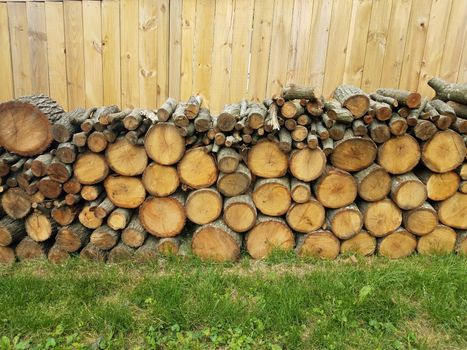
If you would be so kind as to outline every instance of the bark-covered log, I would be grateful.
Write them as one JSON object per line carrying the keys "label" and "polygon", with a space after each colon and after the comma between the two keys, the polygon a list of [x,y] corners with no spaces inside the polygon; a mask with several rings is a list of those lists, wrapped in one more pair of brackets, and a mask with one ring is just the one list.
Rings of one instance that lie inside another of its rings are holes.
{"label": "bark-covered log", "polygon": [[293,201],[297,203],[303,203],[308,202],[308,201],[311,197],[311,189],[310,184],[296,179],[297,178],[292,178],[291,181],[291,190],[290,190]]}
{"label": "bark-covered log", "polygon": [[369,97],[363,91],[357,87],[349,85],[341,85],[335,89],[334,94],[334,98],[340,102],[342,106],[346,107],[352,114],[355,118],[359,118],[363,116],[369,109],[370,101]]}
{"label": "bark-covered log", "polygon": [[59,244],[55,243],[49,250],[47,256],[47,257],[49,261],[55,264],[63,264],[70,259],[70,253],[63,249]]}
{"label": "bark-covered log", "polygon": [[217,219],[221,215],[223,203],[222,197],[216,189],[212,188],[203,188],[192,192],[188,195],[185,204],[186,214],[189,220],[198,225],[203,225],[211,222]]}
{"label": "bark-covered log", "polygon": [[18,220],[10,218],[12,217],[4,216],[0,221],[0,246],[8,246],[18,242],[25,237],[26,233],[23,220]]}
{"label": "bark-covered log", "polygon": [[0,247],[0,265],[3,264],[7,264],[9,265],[14,263],[16,259],[16,256],[14,247],[10,246],[5,247],[1,246]]}
{"label": "bark-covered log", "polygon": [[384,198],[389,194],[391,187],[391,178],[387,172],[384,168],[376,164],[373,164],[367,168],[353,175],[357,183],[357,190],[360,197],[366,201],[372,202],[380,200]]}
{"label": "bark-covered log", "polygon": [[99,262],[105,262],[107,258],[108,252],[99,248],[90,242],[82,249],[80,253],[80,257],[90,261]]}
{"label": "bark-covered log", "polygon": [[231,131],[234,129],[236,122],[240,116],[240,104],[227,104],[229,105],[225,105],[223,110],[217,119],[217,126],[219,127],[220,131],[226,132]]}
{"label": "bark-covered log", "polygon": [[436,97],[444,101],[449,101],[449,100],[460,103],[466,105],[467,103],[467,84],[461,84],[449,83],[445,81],[440,78],[434,77],[428,81],[428,85],[434,89],[436,93]]}
{"label": "bark-covered log", "polygon": [[418,108],[421,103],[421,95],[417,92],[411,92],[402,90],[387,88],[376,89],[376,91],[378,94],[395,99],[401,104],[405,105],[410,108]]}
{"label": "bark-covered log", "polygon": [[323,230],[312,232],[301,236],[298,240],[296,250],[297,254],[302,257],[310,257],[324,259],[335,259],[339,253],[340,249],[340,243],[338,239],[329,231]]}
{"label": "bark-covered log", "polygon": [[314,93],[314,87],[301,86],[294,84],[290,84],[283,88],[281,96],[286,100],[304,99],[309,100],[315,100],[316,98],[315,94]]}
{"label": "bark-covered log", "polygon": [[124,243],[129,246],[135,248],[141,247],[145,241],[146,237],[147,237],[147,233],[144,229],[139,219],[138,213],[134,212],[132,217],[130,221],[126,227],[122,232],[121,238]]}
{"label": "bark-covered log", "polygon": [[103,221],[102,219],[98,218],[94,215],[94,211],[91,206],[92,205],[85,205],[80,212],[78,216],[79,222],[84,226],[91,229],[95,229],[101,226]]}
{"label": "bark-covered log", "polygon": [[159,121],[164,122],[166,122],[174,112],[177,105],[177,101],[173,98],[168,98],[157,111],[157,116]]}
{"label": "bark-covered log", "polygon": [[29,260],[39,260],[46,259],[48,248],[51,245],[44,242],[39,242],[41,243],[35,241],[29,237],[24,237],[18,244],[15,249],[15,253],[18,258],[18,260],[22,261]]}
{"label": "bark-covered log", "polygon": [[217,165],[220,172],[226,173],[230,173],[234,172],[237,168],[241,159],[241,157],[237,151],[231,148],[223,147],[217,154]]}
{"label": "bark-covered log", "polygon": [[[456,252],[461,255],[466,256],[467,256],[467,231],[463,230],[465,231],[458,231],[457,239],[456,244]],[[1,251],[0,253],[0,262],[1,260]],[[1,250],[1,246],[0,248]]]}
{"label": "bark-covered log", "polygon": [[78,251],[82,247],[86,245],[89,241],[91,233],[91,230],[79,223],[74,223],[74,224],[60,228],[58,231],[56,238],[56,243],[64,250],[70,253]]}
{"label": "bark-covered log", "polygon": [[157,256],[158,251],[157,250],[157,245],[158,241],[155,237],[149,236],[148,236],[142,245],[138,247],[135,252],[135,256],[137,260],[144,261],[149,261],[155,259]]}
{"label": "bark-covered log", "polygon": [[32,202],[31,197],[27,194],[20,188],[11,188],[1,195],[1,203],[3,209],[7,215],[14,219],[20,219],[26,217],[30,211]]}
{"label": "bark-covered log", "polygon": [[223,208],[223,220],[226,225],[230,228],[236,232],[245,232],[251,229],[255,225],[257,217],[257,211],[252,199],[250,195],[248,194],[229,198],[225,200]]}
{"label": "bark-covered log", "polygon": [[113,248],[110,251],[108,255],[108,261],[112,263],[115,263],[128,261],[132,260],[135,250],[134,248],[127,246],[124,242],[120,242]]}
{"label": "bark-covered log", "polygon": [[106,225],[104,225],[99,227],[93,231],[90,237],[90,243],[102,250],[109,250],[115,246],[118,242],[120,237],[120,233],[112,229]]}
{"label": "bark-covered log", "polygon": [[158,241],[157,248],[159,254],[165,256],[177,255],[179,253],[180,245],[180,239],[177,237],[168,237],[166,238],[162,238]]}

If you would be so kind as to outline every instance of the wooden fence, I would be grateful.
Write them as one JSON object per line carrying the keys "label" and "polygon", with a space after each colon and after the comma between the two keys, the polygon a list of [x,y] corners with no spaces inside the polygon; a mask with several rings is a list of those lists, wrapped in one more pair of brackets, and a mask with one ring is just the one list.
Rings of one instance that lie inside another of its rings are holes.
{"label": "wooden fence", "polygon": [[335,86],[343,82],[358,85],[368,92],[379,86],[417,90],[427,95],[432,93],[425,83],[432,75],[438,75],[450,81],[467,82],[467,0],[199,0],[5,1],[0,0],[0,100],[33,93],[49,94],[70,109],[80,106],[110,104],[152,107],[160,105],[167,96],[186,99],[190,94],[201,93],[211,108],[216,112],[227,102],[245,98],[260,99],[278,92],[288,82],[313,85],[327,97]]}

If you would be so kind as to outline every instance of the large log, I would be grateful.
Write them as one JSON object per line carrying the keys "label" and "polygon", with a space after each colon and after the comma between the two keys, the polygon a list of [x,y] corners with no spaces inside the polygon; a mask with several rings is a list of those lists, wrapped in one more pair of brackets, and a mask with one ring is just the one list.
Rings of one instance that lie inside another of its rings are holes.
{"label": "large log", "polygon": [[288,225],[295,231],[303,233],[306,233],[314,231],[322,227],[325,217],[325,210],[321,203],[315,199],[311,199],[305,203],[298,203],[292,204],[288,211],[287,210],[286,218]]}
{"label": "large log", "polygon": [[285,175],[288,169],[288,160],[287,156],[280,148],[278,144],[272,141],[262,141],[253,146],[248,153],[248,159],[247,166],[254,175],[266,178],[270,178],[281,177]]}
{"label": "large log", "polygon": [[401,228],[392,233],[387,236],[382,238],[378,243],[378,253],[382,256],[392,259],[404,258],[412,254],[415,250],[417,245],[417,241],[414,235],[405,230]]}
{"label": "large log", "polygon": [[341,242],[341,248],[340,252],[343,254],[356,254],[360,255],[365,256],[373,255],[376,249],[376,238],[372,236],[365,231],[361,231],[351,238]]}
{"label": "large log", "polygon": [[326,214],[327,223],[332,232],[340,239],[348,239],[352,237],[361,231],[363,224],[363,218],[361,213],[357,206],[353,203],[348,206],[328,211]]}
{"label": "large log", "polygon": [[397,229],[402,224],[402,211],[389,199],[384,199],[379,201],[369,203],[362,201],[358,203],[358,206],[363,215],[363,220],[365,228],[367,229],[369,233],[376,237],[382,237],[387,235]]}
{"label": "large log", "polygon": [[331,155],[331,161],[332,165],[343,170],[351,172],[358,171],[368,167],[374,162],[377,154],[377,148],[374,142],[367,138],[355,137],[351,129],[348,129],[345,133],[343,139],[335,143],[333,152]]}
{"label": "large log", "polygon": [[54,221],[47,215],[39,211],[35,211],[28,216],[25,221],[25,229],[27,233],[30,238],[37,242],[43,242],[47,240],[56,233],[56,225]]}
{"label": "large log", "polygon": [[355,179],[348,172],[332,167],[328,166],[318,180],[314,184],[313,189],[318,200],[327,208],[339,208],[351,204],[355,199],[357,195],[357,185]]}
{"label": "large log", "polygon": [[132,145],[125,137],[120,138],[114,143],[109,144],[106,151],[106,159],[110,168],[117,173],[124,176],[134,176],[142,174],[147,167],[148,159],[145,149],[140,146]]}
{"label": "large log", "polygon": [[295,240],[294,235],[283,219],[279,218],[260,215],[257,220],[257,224],[247,233],[246,240],[246,248],[251,257],[255,259],[262,259],[267,257],[275,250],[289,251],[293,249],[295,245]]}
{"label": "large log", "polygon": [[105,158],[103,155],[89,152],[87,153],[79,154],[77,161],[74,164],[74,175],[78,181],[82,184],[86,185],[90,185],[98,183],[102,181],[106,178],[109,173],[109,169]]}
{"label": "large log", "polygon": [[0,104],[0,145],[9,151],[22,156],[32,156],[40,154],[48,148],[52,141],[52,123],[60,118],[64,112],[57,102],[44,95],[37,95],[33,96],[27,96],[11,101]]}
{"label": "large log", "polygon": [[31,260],[39,260],[46,259],[48,247],[49,245],[43,242],[40,243],[35,241],[29,237],[24,237],[18,244],[15,249],[16,255],[20,261]]}
{"label": "large log", "polygon": [[423,145],[422,152],[422,160],[426,167],[435,172],[442,173],[454,170],[464,162],[466,155],[466,147],[462,138],[459,134],[451,130],[445,130],[437,133]]}
{"label": "large log", "polygon": [[447,226],[443,225],[437,225],[431,232],[419,238],[417,246],[417,250],[419,254],[425,255],[440,254],[448,254],[454,252],[456,245],[457,235],[455,231],[451,228]]}
{"label": "large log", "polygon": [[131,209],[139,207],[143,202],[146,196],[146,191],[141,180],[135,177],[130,177],[113,175],[106,178],[104,182],[104,186],[107,193],[108,197],[113,204],[118,207]]}
{"label": "large log", "polygon": [[238,259],[240,255],[240,249],[242,244],[242,240],[239,234],[235,232],[226,226],[221,219],[216,220],[218,221],[199,227],[193,234],[191,247],[193,254],[204,260],[211,260],[220,262],[229,261],[234,261]]}
{"label": "large log", "polygon": [[180,182],[194,189],[209,187],[215,183],[217,179],[218,171],[214,158],[205,148],[199,147],[187,151],[177,166],[178,175],[179,173]]}
{"label": "large log", "polygon": [[403,224],[405,228],[410,232],[418,236],[423,236],[431,232],[438,224],[438,217],[437,213],[433,207],[427,202],[425,202],[419,207],[403,213]]}
{"label": "large log", "polygon": [[203,188],[192,192],[188,195],[185,204],[186,214],[189,220],[198,225],[203,225],[214,221],[221,215],[223,203],[222,197],[216,189],[212,188]]}
{"label": "large log", "polygon": [[434,173],[429,170],[424,168],[420,168],[415,171],[415,173],[420,180],[424,183],[427,191],[427,195],[430,200],[437,201],[441,201],[446,199],[450,197],[455,194],[459,186],[460,182],[460,178],[456,173],[452,171],[444,173]]}
{"label": "large log", "polygon": [[144,146],[149,157],[158,163],[164,165],[171,165],[176,163],[183,157],[185,150],[185,140],[180,134],[176,126],[171,123],[159,123],[152,126],[146,134],[144,141]]}
{"label": "large log", "polygon": [[378,163],[390,173],[393,174],[403,174],[412,170],[418,163],[421,156],[420,147],[416,140],[411,136],[406,134],[406,135],[391,138],[378,148]]}
{"label": "large log", "polygon": [[462,229],[467,229],[467,194],[458,192],[449,198],[441,202],[437,203],[437,207],[439,219],[442,223],[453,228]]}
{"label": "large log", "polygon": [[160,198],[148,197],[139,208],[139,218],[142,225],[147,232],[157,237],[172,237],[178,235],[183,230],[186,219],[186,213],[184,205],[184,201],[180,192],[170,197]]}
{"label": "large log", "polygon": [[320,230],[313,232],[301,236],[298,240],[296,250],[298,255],[302,257],[309,257],[325,259],[335,259],[339,253],[340,249],[340,242],[330,231]]}
{"label": "large log", "polygon": [[27,194],[20,188],[11,188],[6,191],[1,197],[1,201],[2,207],[5,212],[9,216],[14,219],[20,219],[26,217],[30,211],[32,202],[31,197]]}
{"label": "large log", "polygon": [[280,216],[286,213],[289,208],[291,203],[290,188],[290,183],[287,177],[281,178],[261,179],[256,182],[253,192],[252,198],[258,210],[266,215],[273,216]]}
{"label": "large log", "polygon": [[295,150],[290,154],[289,161],[289,165],[290,171],[294,177],[301,181],[310,182],[318,178],[323,173],[326,166],[326,157],[323,151],[319,148],[313,149],[306,148],[299,150]]}
{"label": "large log", "polygon": [[357,183],[357,187],[358,195],[363,199],[368,202],[372,202],[380,200],[384,198],[389,194],[391,187],[391,178],[387,172],[384,168],[376,164],[373,164],[367,168],[353,175]]}
{"label": "large log", "polygon": [[179,185],[179,177],[177,171],[174,167],[170,166],[161,165],[157,163],[151,163],[144,171],[142,179],[143,184],[145,188],[151,195],[159,197],[164,197],[170,195],[176,191]]}

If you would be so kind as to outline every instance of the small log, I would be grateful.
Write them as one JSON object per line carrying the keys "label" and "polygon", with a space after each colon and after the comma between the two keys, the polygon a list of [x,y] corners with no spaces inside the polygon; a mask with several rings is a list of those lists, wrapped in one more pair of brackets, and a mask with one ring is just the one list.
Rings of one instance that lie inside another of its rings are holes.
{"label": "small log", "polygon": [[398,107],[399,104],[397,100],[391,97],[384,96],[377,93],[371,93],[370,96],[371,99],[378,102],[386,103],[392,106],[393,107]]}
{"label": "small log", "polygon": [[144,171],[142,179],[142,183],[145,188],[151,195],[159,197],[164,197],[170,195],[176,191],[179,185],[179,177],[177,171],[174,167],[170,166],[166,166],[155,163],[151,163]]}
{"label": "small log", "polygon": [[31,197],[27,194],[20,188],[11,188],[1,195],[1,203],[3,209],[7,215],[14,219],[20,219],[26,217],[30,211],[32,202]]}
{"label": "small log", "polygon": [[299,203],[304,203],[309,201],[311,197],[311,189],[310,184],[296,179],[295,177],[292,177],[291,182],[291,196],[294,202]]}
{"label": "small log", "polygon": [[321,99],[313,99],[315,100],[311,100],[307,101],[306,105],[306,109],[308,113],[312,116],[316,117],[320,117],[323,114],[324,110],[324,105]]}
{"label": "small log", "polygon": [[451,130],[439,131],[429,140],[423,145],[421,158],[426,167],[435,172],[442,173],[454,170],[464,162],[466,154],[466,147],[463,139],[459,134]]}
{"label": "small log", "polygon": [[228,198],[224,203],[224,209],[223,220],[226,225],[230,228],[236,232],[245,232],[249,230],[254,226],[256,222],[257,214],[256,208],[254,204],[250,195],[242,195],[234,197]]}
{"label": "small log", "polygon": [[383,143],[390,139],[391,135],[391,133],[389,127],[384,123],[378,120],[374,120],[369,126],[369,133],[372,140],[379,144]]}
{"label": "small log", "polygon": [[322,147],[323,151],[326,156],[330,156],[333,152],[334,148],[334,142],[331,138],[327,138],[329,139],[322,140]]}
{"label": "small log", "polygon": [[247,251],[253,259],[263,259],[268,257],[274,250],[291,251],[295,245],[295,240],[294,235],[286,223],[282,218],[260,215],[257,220],[257,224],[247,233],[245,241]]}
{"label": "small log", "polygon": [[346,124],[350,124],[353,122],[354,118],[352,112],[347,109],[342,107],[341,103],[336,100],[332,100],[325,102],[324,107],[326,110],[327,116],[332,120],[341,123]]}
{"label": "small log", "polygon": [[24,226],[24,221],[20,220],[12,219],[11,217],[5,216],[0,221],[0,246],[8,246],[16,243],[23,239],[26,235],[25,227]]}
{"label": "small log", "polygon": [[71,138],[73,134],[79,130],[79,126],[74,123],[74,120],[85,113],[85,109],[81,108],[78,108],[68,113],[64,113],[62,117],[52,125],[52,129],[51,130],[53,139],[60,143],[68,142]]}
{"label": "small log", "polygon": [[322,227],[325,219],[325,210],[321,203],[314,198],[310,198],[309,202],[303,203],[295,203],[291,205],[287,212],[286,216],[286,220],[291,229],[297,232],[306,233],[314,231]]}
{"label": "small log", "polygon": [[[141,247],[145,241],[147,234],[140,222],[137,212],[134,212],[132,217],[130,221],[126,227],[122,232],[121,238],[124,243],[129,246],[135,248]],[[150,245],[150,243],[147,244]]]}
{"label": "small log", "polygon": [[304,99],[307,100],[315,100],[316,98],[315,94],[314,93],[314,87],[301,86],[293,84],[290,84],[286,86],[286,87],[282,89],[282,93],[281,96],[286,100]]}
{"label": "small log", "polygon": [[313,185],[314,192],[318,200],[327,208],[339,208],[351,204],[355,199],[357,195],[357,185],[353,177],[347,172],[333,167],[327,166],[323,173]]}
{"label": "small log", "polygon": [[149,236],[148,236],[144,242],[135,252],[135,256],[138,260],[143,261],[147,261],[156,259],[157,255],[157,245],[158,241],[155,237]]}
{"label": "small log", "polygon": [[393,98],[397,100],[401,104],[406,106],[410,108],[418,108],[421,103],[421,95],[417,92],[411,92],[402,90],[387,88],[381,88],[376,90],[376,94],[377,93],[384,96]]}
{"label": "small log", "polygon": [[97,218],[102,219],[103,219],[109,215],[115,208],[115,206],[108,196],[95,208],[94,209],[94,214]]}
{"label": "small log", "polygon": [[143,118],[141,111],[141,109],[134,109],[126,116],[125,116],[122,122],[125,129],[130,130],[135,130],[139,127],[142,122]]}
{"label": "small log", "polygon": [[336,123],[330,128],[329,129],[329,135],[334,141],[341,140],[344,136],[346,129],[346,125],[341,123]]}
{"label": "small log", "polygon": [[357,87],[349,85],[341,85],[335,89],[334,93],[334,97],[341,105],[349,110],[355,118],[359,118],[363,116],[367,112],[369,108],[370,100],[368,96],[362,90]]}
{"label": "small log", "polygon": [[78,212],[76,207],[74,206],[67,205],[63,205],[58,207],[54,207],[51,212],[51,216],[54,221],[57,222],[58,225],[63,226],[70,225],[74,220]]}
{"label": "small log", "polygon": [[393,113],[389,121],[389,129],[392,135],[399,136],[403,135],[406,133],[408,126],[406,119],[406,118],[401,117],[398,113]]}
{"label": "small log", "polygon": [[287,177],[282,178],[260,179],[256,181],[253,192],[252,197],[253,200],[257,209],[266,215],[273,216],[280,216],[286,213],[289,208],[291,203],[290,188],[290,183]]}
{"label": "small log", "polygon": [[265,119],[267,112],[266,108],[261,104],[251,104],[248,109],[249,113],[248,114],[247,121],[248,119],[248,125],[253,129],[258,129],[264,126],[265,120]]}
{"label": "small log", "polygon": [[203,188],[191,192],[188,196],[185,203],[186,214],[189,220],[198,225],[203,225],[212,222],[218,218],[222,211],[222,206],[223,204],[222,197],[216,189],[212,188]]}
{"label": "small log", "polygon": [[234,149],[226,147],[222,147],[217,154],[217,165],[220,172],[225,173],[233,173],[237,168],[241,160],[241,156]]}
{"label": "small log", "polygon": [[207,150],[201,147],[188,150],[180,161],[177,167],[177,170],[181,183],[186,185],[191,188],[198,189],[212,186],[217,181],[218,170],[213,156],[207,152]]}
{"label": "small log", "polygon": [[375,237],[383,237],[396,230],[402,224],[402,212],[389,198],[374,202],[366,202],[362,201],[357,203],[359,208],[363,215],[364,225],[367,230]]}
{"label": "small log", "polygon": [[71,178],[63,184],[62,188],[65,193],[69,193],[74,194],[80,193],[82,186],[79,181],[76,177],[73,177]]}
{"label": "small log", "polygon": [[378,243],[378,251],[379,255],[392,259],[397,259],[406,257],[412,254],[415,250],[417,245],[417,241],[414,235],[405,230],[401,228],[396,231],[381,239]]}
{"label": "small log", "polygon": [[440,78],[434,77],[428,81],[428,85],[434,89],[436,93],[436,97],[444,101],[450,100],[456,102],[466,105],[467,103],[467,84],[462,84],[448,83]]}
{"label": "small log", "polygon": [[252,176],[248,168],[244,164],[239,164],[235,172],[231,173],[220,173],[218,177],[216,186],[220,193],[221,193],[225,196],[230,197],[237,196],[246,193],[250,186],[252,181]]}
{"label": "small log", "polygon": [[217,119],[217,126],[221,131],[226,132],[232,131],[234,129],[236,122],[240,116],[240,104],[229,104],[225,105],[223,110]]}
{"label": "small log", "polygon": [[112,263],[131,261],[133,257],[135,250],[134,248],[128,246],[122,242],[120,242],[113,248],[110,251],[108,255],[108,261]]}
{"label": "small log", "polygon": [[281,110],[281,114],[284,118],[289,119],[295,118],[303,114],[304,114],[305,110],[304,110],[303,106],[301,106],[299,101],[286,101],[281,107],[280,112]]}
{"label": "small log", "polygon": [[112,229],[106,225],[104,225],[99,227],[93,231],[90,237],[90,243],[99,248],[103,250],[109,250],[113,248],[117,243],[120,237],[120,233]]}
{"label": "small log", "polygon": [[177,237],[170,237],[166,238],[161,238],[158,242],[157,247],[158,253],[164,256],[169,256],[176,255],[179,253],[180,245],[180,239]]}
{"label": "small log", "polygon": [[367,136],[368,132],[367,126],[365,124],[361,119],[357,119],[353,121],[352,126],[352,130],[355,136]]}
{"label": "small log", "polygon": [[172,115],[172,119],[174,124],[179,127],[185,127],[189,125],[190,121],[186,115],[185,114],[185,110],[186,104],[182,103],[179,103],[176,108],[173,114]]}
{"label": "small log", "polygon": [[52,161],[54,157],[51,153],[46,153],[41,155],[40,155],[34,159],[31,165],[31,170],[34,176],[38,177],[42,177],[46,175],[48,166]]}
{"label": "small log", "polygon": [[[459,231],[458,234],[456,244],[456,252],[460,255],[466,256],[467,254],[467,232],[465,231]],[[1,252],[0,250],[0,261],[2,261]],[[1,246],[0,248],[1,250]]]}
{"label": "small log", "polygon": [[313,150],[308,148],[305,148],[300,150],[296,150],[291,153],[289,159],[289,166],[291,174],[296,178],[301,181],[310,182],[318,178],[324,172],[326,165],[326,156],[323,151],[319,148]]}
{"label": "small log", "polygon": [[49,261],[55,264],[63,264],[69,260],[70,258],[70,254],[66,251],[59,245],[56,242],[50,249],[48,252],[47,257]]}
{"label": "small log", "polygon": [[391,194],[391,199],[402,209],[406,210],[410,210],[416,208],[420,206],[424,203],[427,198],[427,191],[425,186],[412,172],[392,177]]}
{"label": "small log", "polygon": [[80,193],[81,197],[85,200],[88,201],[92,201],[97,199],[101,194],[104,190],[103,186],[99,184],[100,185],[88,185],[82,186]]}
{"label": "small log", "polygon": [[403,224],[406,230],[418,236],[423,236],[431,232],[438,224],[438,217],[437,213],[434,209],[428,202],[425,202],[419,207],[403,213]]}
{"label": "small log", "polygon": [[287,129],[283,128],[281,128],[278,134],[279,138],[279,149],[283,152],[287,153],[291,151],[292,147],[292,139],[291,134]]}
{"label": "small log", "polygon": [[65,251],[71,253],[76,252],[88,243],[91,235],[91,230],[79,223],[74,223],[74,224],[60,228],[58,231],[56,238],[56,243]]}
{"label": "small log", "polygon": [[376,249],[376,238],[372,236],[365,231],[361,231],[351,238],[347,240],[342,241],[340,251],[343,254],[355,254],[364,256],[368,256],[373,255]]}
{"label": "small log", "polygon": [[385,169],[380,166],[376,164],[373,164],[367,168],[362,170],[354,175],[357,185],[358,195],[363,199],[368,202],[372,202],[380,200],[384,198],[389,194],[391,187],[391,178]]}
{"label": "small log", "polygon": [[15,249],[12,247],[6,247],[0,246],[0,265],[2,264],[9,265],[14,263],[16,259]]}
{"label": "small log", "polygon": [[108,252],[97,247],[90,242],[82,249],[80,253],[80,257],[84,259],[89,261],[100,262],[104,262],[106,261]]}
{"label": "small log", "polygon": [[61,184],[65,183],[67,181],[71,178],[73,171],[71,166],[72,165],[63,163],[56,158],[54,158],[47,168],[47,174],[50,179],[58,182]]}
{"label": "small log", "polygon": [[353,203],[348,206],[328,211],[326,214],[327,223],[332,232],[340,239],[350,239],[362,230],[363,222],[363,217],[360,211],[356,205]]}
{"label": "small log", "polygon": [[64,163],[67,164],[71,164],[75,162],[77,155],[77,147],[71,143],[70,142],[66,142],[58,145],[56,150],[55,155],[59,161]]}
{"label": "small log", "polygon": [[185,152],[185,141],[178,131],[177,127],[170,123],[159,123],[152,126],[145,135],[144,144],[145,149],[149,157],[153,160],[162,165],[171,165],[177,163],[183,156]]}
{"label": "small log", "polygon": [[194,120],[194,126],[196,131],[199,132],[205,132],[209,130],[212,126],[212,118],[208,109],[202,107],[199,111],[198,115]]}
{"label": "small log", "polygon": [[324,259],[328,259],[332,260],[336,259],[339,253],[340,249],[340,242],[330,231],[320,230],[313,232],[309,233],[300,237],[297,242],[296,253],[301,257],[310,257]]}
{"label": "small log", "polygon": [[434,125],[431,121],[425,120],[418,120],[416,125],[413,129],[415,137],[422,141],[425,141],[433,137],[433,136],[438,130],[435,124]]}
{"label": "small log", "polygon": [[196,96],[192,96],[188,99],[185,110],[185,115],[191,120],[195,118],[198,114],[200,110],[200,107],[202,103],[202,96],[198,95]]}
{"label": "small log", "polygon": [[157,117],[160,122],[166,122],[171,116],[175,110],[175,109],[177,105],[177,101],[173,98],[168,98],[157,111]]}
{"label": "small log", "polygon": [[80,212],[78,216],[79,222],[84,226],[91,229],[95,229],[101,226],[103,220],[99,218],[98,218],[94,215],[94,211],[93,209],[91,210],[92,206],[90,205],[85,205]]}
{"label": "small log", "polygon": [[420,147],[417,141],[412,136],[405,134],[406,135],[391,138],[380,146],[378,149],[378,163],[391,174],[403,174],[412,170],[418,163],[421,156]]}
{"label": "small log", "polygon": [[107,224],[109,227],[115,230],[119,230],[124,229],[127,225],[131,218],[131,214],[132,214],[131,210],[122,208],[117,208],[114,210],[108,215]]}
{"label": "small log", "polygon": [[291,132],[291,139],[297,142],[301,142],[305,140],[307,140],[306,139],[308,135],[308,130],[305,126],[299,125],[297,125],[295,129]]}

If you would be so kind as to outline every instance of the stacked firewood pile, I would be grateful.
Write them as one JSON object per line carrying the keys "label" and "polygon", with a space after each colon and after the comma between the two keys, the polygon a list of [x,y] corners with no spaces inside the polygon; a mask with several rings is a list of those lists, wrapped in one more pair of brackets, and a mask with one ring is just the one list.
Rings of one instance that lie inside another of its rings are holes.
{"label": "stacked firewood pile", "polygon": [[220,261],[237,260],[243,249],[255,259],[265,258],[273,249],[294,250],[300,255],[334,259],[341,253],[377,254],[391,258],[405,257],[413,253],[458,252],[467,254],[467,167],[466,162],[467,122],[467,84],[450,84],[434,77],[429,83],[438,95],[431,101],[417,93],[392,89],[380,89],[368,95],[358,88],[344,85],[336,88],[333,99],[327,101],[315,95],[312,88],[290,85],[278,96],[260,103],[244,101],[226,105],[220,115],[214,116],[204,107],[201,96],[194,96],[184,103],[170,98],[157,110],[135,109],[122,111],[115,105],[66,112],[47,96],[30,96],[0,104],[0,261],[4,263],[33,258],[46,258],[59,263],[78,253],[84,258],[101,261],[154,258],[158,254],[189,252],[202,258]]}

